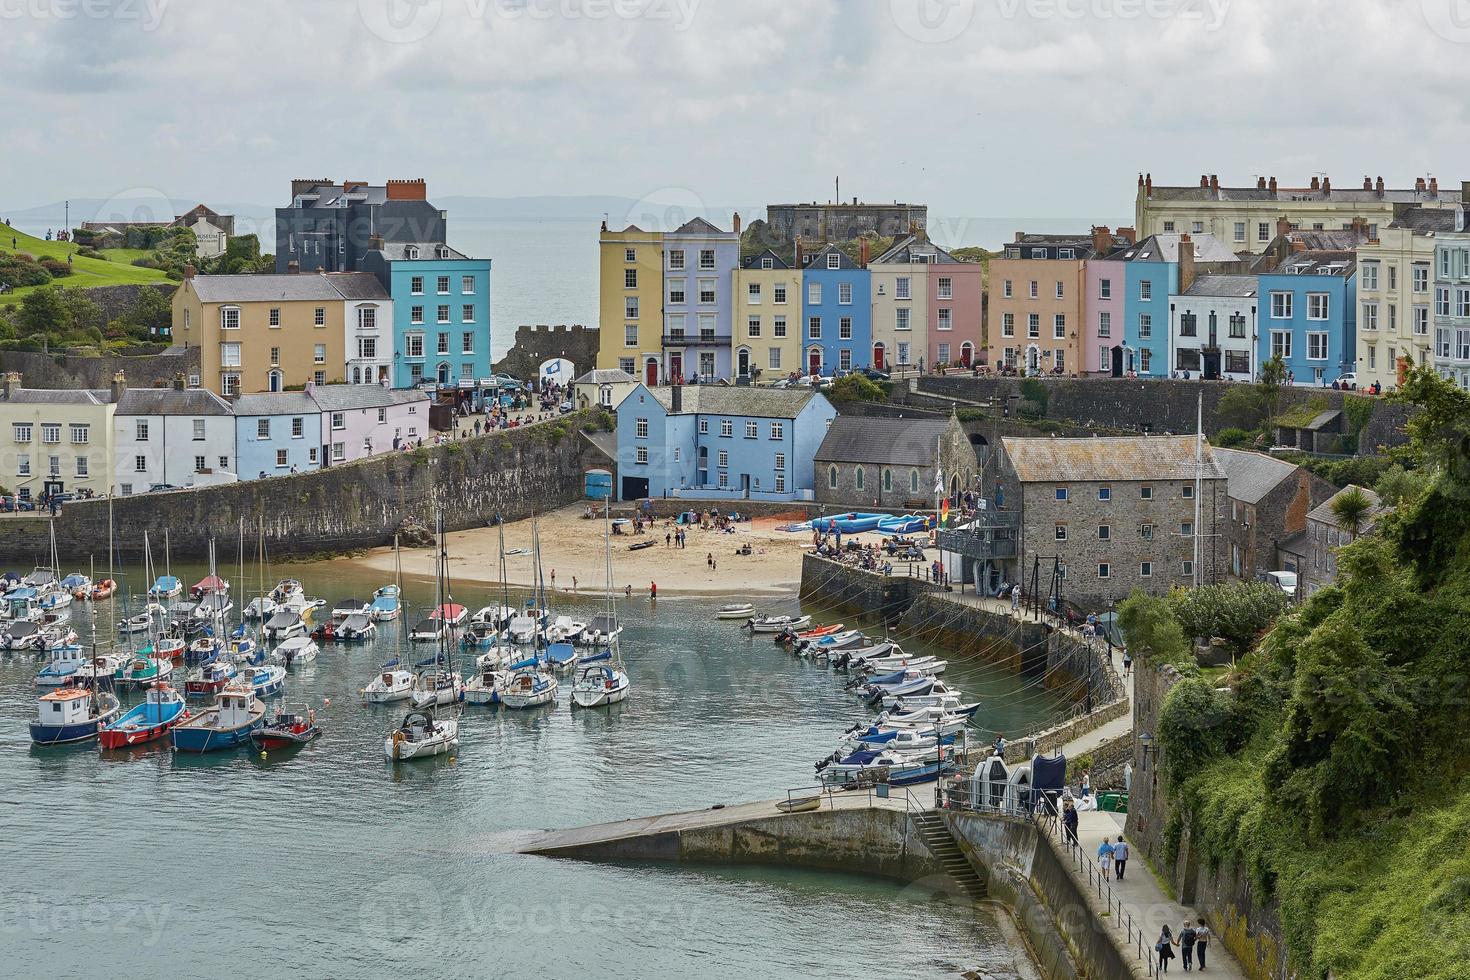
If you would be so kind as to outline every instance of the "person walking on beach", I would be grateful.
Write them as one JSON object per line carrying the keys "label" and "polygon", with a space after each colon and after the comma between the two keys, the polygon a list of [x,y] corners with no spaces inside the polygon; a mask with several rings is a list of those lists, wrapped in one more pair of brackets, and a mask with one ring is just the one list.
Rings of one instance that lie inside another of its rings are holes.
{"label": "person walking on beach", "polygon": [[575,594],[577,591],[578,585],[578,581],[577,576],[573,575],[572,580],[572,592]]}
{"label": "person walking on beach", "polygon": [[672,547],[672,537],[673,537],[671,533],[666,533],[666,548]]}
{"label": "person walking on beach", "polygon": [[1098,847],[1097,856],[1101,876],[1104,881],[1109,880],[1114,856],[1114,848],[1105,836]]}
{"label": "person walking on beach", "polygon": [[707,565],[712,569],[714,566],[714,562],[713,558],[712,553],[707,553]]}
{"label": "person walking on beach", "polygon": [[1183,968],[1186,973],[1191,971],[1194,948],[1196,940],[1196,932],[1191,922],[1186,919],[1181,928],[1178,938]]}
{"label": "person walking on beach", "polygon": [[650,600],[656,600],[657,596],[657,587],[656,582],[650,582]]}
{"label": "person walking on beach", "polygon": [[1211,931],[1207,925],[1204,918],[1198,918],[1195,930],[1195,949],[1199,971],[1204,972],[1206,965],[1206,954],[1211,936]]}
{"label": "person walking on beach", "polygon": [[1173,947],[1174,940],[1169,927],[1164,924],[1159,938],[1155,946],[1155,951],[1158,956],[1160,972],[1167,973],[1169,963],[1174,957]]}
{"label": "person walking on beach", "polygon": [[1119,835],[1113,846],[1113,861],[1116,880],[1120,881],[1124,879],[1127,861],[1129,857],[1129,846],[1123,836]]}

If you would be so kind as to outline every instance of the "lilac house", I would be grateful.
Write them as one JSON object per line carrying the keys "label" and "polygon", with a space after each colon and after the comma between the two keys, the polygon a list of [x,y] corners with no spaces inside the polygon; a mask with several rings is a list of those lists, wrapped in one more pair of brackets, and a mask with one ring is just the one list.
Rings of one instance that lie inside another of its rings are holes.
{"label": "lilac house", "polygon": [[1125,267],[1123,263],[1106,257],[1093,257],[1086,262],[1082,344],[1080,352],[1081,370],[1085,373],[1113,374],[1115,364],[1121,369],[1125,304]]}
{"label": "lilac house", "polygon": [[721,231],[703,218],[694,218],[663,237],[664,325],[662,340],[663,376],[676,382],[724,378],[732,376],[732,277],[740,262],[740,222],[736,214],[732,232]]}
{"label": "lilac house", "polygon": [[424,391],[392,389],[378,385],[352,385],[348,384],[317,386],[308,384],[306,393],[319,408],[322,449],[320,457],[326,466],[350,462],[416,442],[429,435],[429,397]]}

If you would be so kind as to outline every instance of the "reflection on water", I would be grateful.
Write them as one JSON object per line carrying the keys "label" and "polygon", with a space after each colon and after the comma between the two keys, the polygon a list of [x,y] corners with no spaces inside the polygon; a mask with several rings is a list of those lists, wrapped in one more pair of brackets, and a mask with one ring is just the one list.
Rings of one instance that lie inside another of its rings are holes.
{"label": "reflection on water", "polygon": [[[315,664],[290,672],[283,701],[315,706],[325,737],[309,746],[260,758],[247,751],[178,756],[157,744],[99,756],[96,745],[44,750],[29,749],[25,721],[34,713],[33,662],[10,654],[0,667],[0,774],[7,836],[23,845],[9,851],[0,907],[15,975],[94,975],[120,967],[145,975],[214,977],[234,972],[349,977],[502,973],[545,976],[682,977],[723,972],[744,977],[849,976],[868,971],[947,975],[978,967],[1000,977],[1031,976],[988,910],[952,909],[916,886],[786,869],[601,866],[507,854],[529,828],[564,826],[780,795],[812,781],[813,762],[833,749],[838,733],[866,714],[835,673],[712,619],[717,600],[636,599],[623,605],[624,651],[635,686],[631,699],[610,709],[572,713],[566,705],[523,713],[466,707],[459,753],[395,766],[383,759],[382,738],[404,713],[403,705],[360,706],[355,694],[396,647],[394,629],[365,646],[326,646]],[[946,679],[982,701],[980,727],[1026,728],[1057,710],[1056,700],[984,666],[952,664]],[[354,573],[283,567],[270,575],[302,577],[309,593],[333,599],[386,584]],[[584,619],[598,609],[596,598],[561,599],[558,610]],[[407,600],[419,609],[432,604],[431,588],[410,585]],[[499,599],[484,589],[455,597],[472,608]],[[173,568],[189,584],[203,569]]]}

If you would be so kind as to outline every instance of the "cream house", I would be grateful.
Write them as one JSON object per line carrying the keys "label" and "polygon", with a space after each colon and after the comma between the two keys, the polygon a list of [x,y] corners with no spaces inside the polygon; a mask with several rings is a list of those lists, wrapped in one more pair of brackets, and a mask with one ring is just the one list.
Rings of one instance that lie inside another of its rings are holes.
{"label": "cream house", "polygon": [[1398,386],[1400,366],[1431,364],[1433,333],[1432,311],[1435,245],[1437,236],[1454,230],[1454,211],[1440,208],[1409,207],[1380,231],[1378,236],[1358,245],[1358,300],[1356,372],[1359,387],[1380,383],[1386,391]]}
{"label": "cream house", "polygon": [[745,258],[733,274],[734,377],[757,378],[763,381],[775,381],[802,370],[802,275],[799,268],[793,268],[772,249]]}
{"label": "cream house", "polygon": [[893,246],[868,264],[872,307],[872,368],[885,371],[917,368],[929,349],[929,327],[930,266],[935,260],[935,247],[915,236],[909,235],[899,239]]}
{"label": "cream house", "polygon": [[29,389],[22,387],[22,375],[13,372],[6,374],[0,387],[0,487],[23,498],[38,499],[47,492],[79,493],[83,490],[105,495],[111,485],[113,462],[113,422],[116,404],[124,389],[123,374],[116,374],[111,389]]}

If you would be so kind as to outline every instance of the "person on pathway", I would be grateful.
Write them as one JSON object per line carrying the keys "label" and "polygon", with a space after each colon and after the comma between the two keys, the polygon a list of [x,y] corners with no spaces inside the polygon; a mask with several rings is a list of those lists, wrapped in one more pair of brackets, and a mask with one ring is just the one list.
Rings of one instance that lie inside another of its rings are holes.
{"label": "person on pathway", "polygon": [[1131,792],[1131,780],[1133,771],[1131,761],[1125,763],[1123,776],[1124,780],[1124,789],[1125,793]]}
{"label": "person on pathway", "polygon": [[666,533],[666,549],[672,546],[672,533]]}
{"label": "person on pathway", "polygon": [[657,596],[657,587],[656,582],[650,582],[650,600],[656,600]]}
{"label": "person on pathway", "polygon": [[1078,827],[1079,815],[1072,801],[1067,799],[1064,804],[1063,820],[1065,831],[1066,842],[1072,846],[1078,846]]}
{"label": "person on pathway", "polygon": [[1198,918],[1195,930],[1196,955],[1199,969],[1202,973],[1206,966],[1206,954],[1211,936],[1211,932],[1204,918]]}
{"label": "person on pathway", "polygon": [[1011,594],[1011,608],[1014,613],[1019,610],[1021,595],[1021,589],[1018,583],[1012,587]]}
{"label": "person on pathway", "polygon": [[1123,667],[1123,675],[1125,679],[1131,675],[1132,661],[1131,652],[1125,648],[1122,661]]}
{"label": "person on pathway", "polygon": [[1196,933],[1191,922],[1186,918],[1181,928],[1178,938],[1184,972],[1189,972],[1192,966],[1193,952],[1196,940]]}
{"label": "person on pathway", "polygon": [[1006,743],[1002,733],[998,732],[992,747],[995,755],[999,757],[1003,758],[1005,753]]}
{"label": "person on pathway", "polygon": [[1113,861],[1116,879],[1121,882],[1125,877],[1126,864],[1130,855],[1130,846],[1120,834],[1113,846]]}
{"label": "person on pathway", "polygon": [[1158,956],[1160,972],[1167,973],[1169,963],[1174,957],[1173,947],[1174,940],[1169,927],[1164,924],[1159,938],[1155,946],[1155,951]]}
{"label": "person on pathway", "polygon": [[1097,854],[1101,877],[1104,881],[1109,880],[1114,858],[1114,848],[1105,836],[1098,848]]}
{"label": "person on pathway", "polygon": [[1081,776],[1080,788],[1081,796],[1086,797],[1091,796],[1090,772],[1085,769]]}

